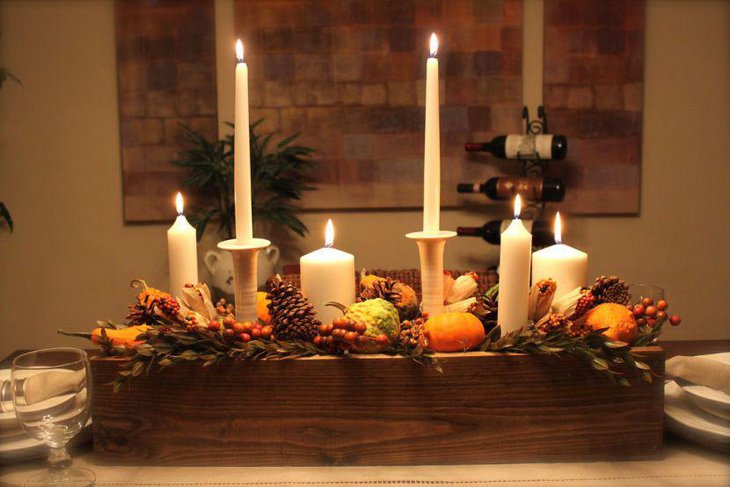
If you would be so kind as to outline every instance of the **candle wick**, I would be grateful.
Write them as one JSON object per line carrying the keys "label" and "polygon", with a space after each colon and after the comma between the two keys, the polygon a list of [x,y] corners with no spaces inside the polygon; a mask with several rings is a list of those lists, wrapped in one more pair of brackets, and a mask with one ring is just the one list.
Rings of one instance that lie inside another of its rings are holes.
{"label": "candle wick", "polygon": [[333,243],[326,243],[324,247],[327,248],[331,248],[333,247]]}

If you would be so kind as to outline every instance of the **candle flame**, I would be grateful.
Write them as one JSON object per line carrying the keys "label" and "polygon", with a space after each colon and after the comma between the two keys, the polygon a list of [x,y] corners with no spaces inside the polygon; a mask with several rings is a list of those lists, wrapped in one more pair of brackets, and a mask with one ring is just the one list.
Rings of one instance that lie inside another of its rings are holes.
{"label": "candle flame", "polygon": [[237,59],[238,59],[238,62],[243,62],[244,60],[244,48],[241,39],[238,39],[236,43],[236,47],[235,47]]}
{"label": "candle flame", "polygon": [[560,214],[559,212],[556,212],[556,214],[554,226],[554,230],[555,240],[556,244],[561,244],[562,242],[562,226]]}
{"label": "candle flame", "polygon": [[183,213],[184,208],[184,204],[182,195],[179,191],[176,196],[176,202],[175,202],[178,215],[182,215]]}
{"label": "candle flame", "polygon": [[438,51],[439,43],[438,39],[435,33],[432,33],[430,39],[430,53],[431,57],[435,57],[436,56]]}
{"label": "candle flame", "polygon": [[521,210],[522,208],[522,203],[521,198],[519,194],[517,194],[514,201],[514,218],[517,219],[520,217]]}
{"label": "candle flame", "polygon": [[334,242],[334,228],[333,223],[331,219],[328,219],[326,226],[325,235],[325,247],[332,247]]}

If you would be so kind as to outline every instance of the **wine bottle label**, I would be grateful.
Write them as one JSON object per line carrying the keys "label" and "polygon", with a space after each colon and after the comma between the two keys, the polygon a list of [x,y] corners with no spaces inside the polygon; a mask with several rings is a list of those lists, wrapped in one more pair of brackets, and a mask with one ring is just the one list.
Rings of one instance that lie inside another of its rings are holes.
{"label": "wine bottle label", "polygon": [[534,159],[538,158],[538,154],[541,159],[552,159],[552,135],[510,135],[506,137],[505,146],[505,157],[511,159]]}
{"label": "wine bottle label", "polygon": [[517,194],[523,195],[522,197],[532,201],[542,201],[543,180],[538,178],[499,178],[496,185],[497,195],[500,199],[510,199]]}

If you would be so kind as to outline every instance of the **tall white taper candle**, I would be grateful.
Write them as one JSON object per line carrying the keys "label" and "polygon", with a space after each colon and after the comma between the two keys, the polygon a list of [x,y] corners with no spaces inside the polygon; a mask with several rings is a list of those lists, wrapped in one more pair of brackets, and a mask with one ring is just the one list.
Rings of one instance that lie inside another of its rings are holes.
{"label": "tall white taper candle", "polygon": [[423,231],[430,233],[439,231],[440,225],[440,139],[439,116],[439,66],[436,56],[438,49],[438,39],[433,32],[430,39],[430,56],[427,62],[426,85],[424,147],[424,191],[423,214]]}
{"label": "tall white taper candle", "polygon": [[529,288],[532,235],[527,231],[519,217],[521,210],[521,199],[518,194],[515,199],[514,219],[507,229],[501,234],[500,252],[498,322],[503,335],[528,325]]}
{"label": "tall white taper candle", "polygon": [[236,44],[236,52],[238,61],[235,71],[235,120],[234,131],[235,135],[234,156],[234,182],[235,204],[236,239],[239,244],[247,244],[253,238],[252,223],[252,201],[249,126],[248,75],[248,69],[244,60],[244,50],[242,41],[239,39]]}

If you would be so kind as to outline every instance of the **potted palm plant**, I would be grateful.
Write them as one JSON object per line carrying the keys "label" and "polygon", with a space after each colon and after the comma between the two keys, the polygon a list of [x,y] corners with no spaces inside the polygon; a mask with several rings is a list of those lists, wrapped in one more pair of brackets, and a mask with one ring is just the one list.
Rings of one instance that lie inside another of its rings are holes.
{"label": "potted palm plant", "polygon": [[[8,209],[7,208],[4,203],[0,202],[0,228],[8,229],[9,233],[13,231],[13,221]],[[22,86],[21,82],[18,78],[5,68],[0,68],[0,89],[1,89],[5,81],[9,79],[13,81]]]}
{"label": "potted palm plant", "polygon": [[[299,208],[297,203],[306,191],[315,190],[308,179],[314,164],[310,158],[315,149],[294,144],[299,134],[287,136],[277,142],[273,140],[274,134],[261,135],[258,131],[263,119],[250,125],[251,176],[254,222],[259,229],[274,227],[302,236],[306,235],[307,228],[297,215]],[[189,220],[196,228],[199,241],[202,237],[211,224],[216,224],[216,241],[233,238],[235,234],[234,173],[234,135],[229,135],[222,139],[211,141],[189,127],[183,125],[183,135],[190,147],[174,164],[190,171],[185,184],[204,196],[204,204],[192,208]],[[231,296],[233,292],[232,265],[229,253],[211,249],[203,254],[203,262],[211,277],[211,284],[218,295]],[[259,282],[277,271],[279,252],[277,247],[271,245],[259,267]]]}

